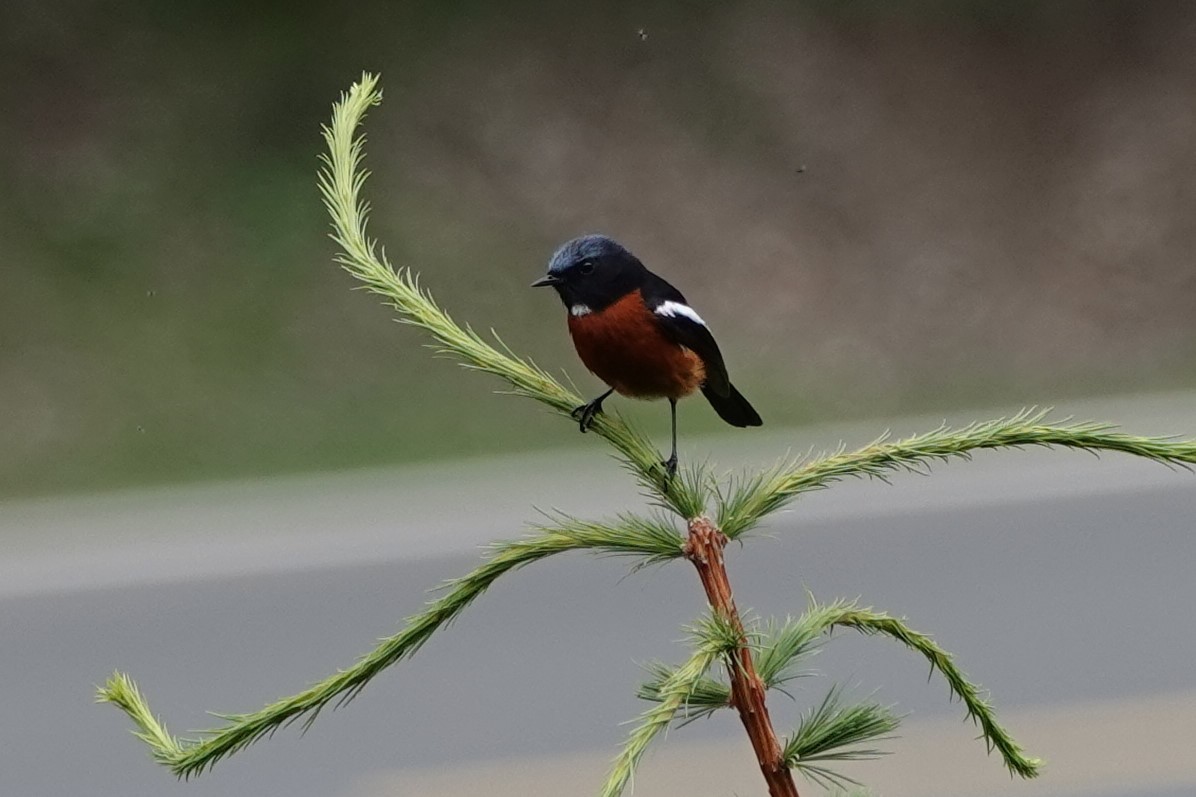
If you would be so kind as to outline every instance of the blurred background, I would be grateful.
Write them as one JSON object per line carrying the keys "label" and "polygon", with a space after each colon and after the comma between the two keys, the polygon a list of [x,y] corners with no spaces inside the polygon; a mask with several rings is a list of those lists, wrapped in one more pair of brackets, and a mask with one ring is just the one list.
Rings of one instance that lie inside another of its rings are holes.
{"label": "blurred background", "polygon": [[[185,728],[205,725],[203,709],[250,709],[342,666],[421,602],[423,589],[470,566],[484,540],[517,534],[536,504],[609,515],[638,499],[593,441],[419,347],[422,340],[335,267],[314,176],[332,100],[365,70],[381,72],[386,101],[368,120],[373,228],[394,263],[414,268],[449,312],[595,393],[599,384],[575,360],[556,297],[527,289],[560,241],[592,230],[612,234],[683,291],[716,331],[736,381],[767,421],[761,433],[709,438],[720,422],[701,402],[681,405],[683,456],[768,464],[793,451],[1041,404],[1157,432],[1196,432],[1196,40],[1196,6],[1183,2],[668,2],[182,2],[7,1],[0,14],[0,474],[0,662],[37,725],[0,719],[0,793],[19,795],[476,793],[476,782],[434,786],[429,772],[484,760],[496,782],[510,782],[507,762],[537,757],[536,773],[606,759],[634,713],[635,661],[678,654],[673,642],[697,608],[692,573],[677,573],[676,596],[644,576],[620,585],[620,564],[576,562],[454,631],[463,656],[501,656],[503,679],[451,703],[474,727],[447,752],[443,704],[429,703],[408,752],[391,759],[404,718],[379,686],[375,726],[338,715],[329,731],[263,745],[194,785],[177,786],[148,762],[115,712],[90,707],[90,687],[114,667],[128,668]],[[961,643],[1004,706],[1079,701],[1033,726],[1052,741],[1104,723],[1163,722],[1157,705],[1196,707],[1189,626],[1192,487],[1182,476],[1049,454],[1004,460],[899,505],[872,486],[785,522],[825,524],[826,573],[810,573],[801,547],[775,583],[796,590],[782,600],[762,574],[755,607],[799,611],[802,584],[862,596]],[[596,637],[572,632],[557,664],[532,620],[521,650],[552,671],[585,673],[609,717],[570,714],[577,682],[500,707],[486,699],[533,679],[500,634],[485,652],[466,634],[533,614],[581,582],[593,590],[561,617],[586,618]],[[1135,770],[1172,771],[1144,756],[1082,749],[1075,768],[1094,780],[1012,786],[980,749],[964,768],[997,776],[990,787],[964,776],[949,793],[1180,795],[1196,791],[1192,766],[1156,783]],[[871,689],[906,657],[863,665],[858,650],[843,661]],[[617,406],[663,440],[669,419],[659,404]],[[643,621],[609,664],[606,643],[625,639],[612,597]],[[1072,632],[1074,644],[1044,682],[1040,650]],[[1059,600],[1092,626],[1058,628],[1041,611]],[[1004,632],[977,629],[969,618],[1008,605]],[[1036,667],[1003,649],[1012,635],[1029,634]],[[980,536],[996,506],[1025,520]],[[322,781],[301,768],[316,748],[329,751]],[[910,528],[892,551],[867,529]],[[916,782],[908,771],[875,784],[887,795]],[[354,728],[395,742],[367,755]],[[1149,620],[1130,611],[1129,596],[1156,600]],[[64,765],[57,750],[71,727],[77,756]],[[1145,677],[1139,646],[1155,649],[1153,676]],[[697,738],[737,738],[733,722]],[[516,712],[541,699],[550,707],[532,719]],[[1135,762],[1097,777],[1111,756]],[[449,679],[443,659],[419,672]],[[368,774],[379,760],[406,775]],[[1188,710],[1175,719],[1193,742]],[[917,575],[892,569],[905,556]]]}
{"label": "blurred background", "polygon": [[[0,235],[4,243],[0,328],[0,493],[8,496],[409,461],[580,443],[518,403],[481,397],[476,379],[419,351],[417,339],[331,265],[326,219],[314,187],[319,126],[336,96],[365,68],[383,73],[386,102],[370,121],[374,229],[395,262],[418,269],[444,306],[552,369],[567,368],[587,391],[597,386],[575,362],[554,297],[526,289],[560,241],[589,230],[611,233],[683,289],[714,327],[737,377],[773,425],[994,403],[1038,404],[1087,395],[1193,387],[1196,382],[1196,104],[1196,15],[1186,3],[837,2],[720,4],[374,3],[12,3],[3,13]],[[712,413],[688,411],[685,425],[715,428]]]}

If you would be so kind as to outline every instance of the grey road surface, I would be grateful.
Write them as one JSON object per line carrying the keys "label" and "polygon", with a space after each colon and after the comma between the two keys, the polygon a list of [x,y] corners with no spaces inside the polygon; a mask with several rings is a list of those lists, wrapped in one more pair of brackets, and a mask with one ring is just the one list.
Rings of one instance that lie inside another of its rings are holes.
{"label": "grey road surface", "polygon": [[[347,665],[421,606],[429,588],[474,566],[481,542],[519,534],[538,504],[598,517],[638,500],[618,469],[592,451],[403,470],[10,504],[0,508],[0,793],[5,797],[280,795],[299,797],[501,793],[500,781],[527,776],[511,794],[590,794],[640,706],[633,696],[643,661],[680,658],[682,630],[704,607],[696,576],[683,562],[630,574],[624,561],[565,555],[508,576],[414,658],[381,676],[349,707],[323,715],[306,735],[288,728],[187,784],[152,763],[118,710],[93,704],[94,686],[116,668],[129,672],[174,733],[210,726],[206,712],[252,710]],[[848,597],[902,616],[937,638],[991,693],[1017,735],[1019,720],[1052,765],[1038,783],[1014,782],[989,758],[937,677],[927,681],[925,664],[888,641],[840,635],[817,657],[817,669],[910,713],[907,741],[959,738],[960,757],[927,750],[925,758],[964,786],[918,793],[1163,797],[1196,794],[1196,577],[1196,476],[1123,457],[1030,451],[995,454],[939,468],[934,477],[899,476],[895,486],[856,481],[807,498],[728,559],[739,605],[763,617],[799,612],[809,590],[820,599]],[[739,724],[730,715],[671,732],[656,760],[664,779],[641,781],[637,794],[682,793],[667,765],[698,772],[729,747],[742,759]],[[1186,398],[1117,408],[1147,432],[1196,430]],[[751,449],[728,437],[692,446],[719,450],[723,460],[772,459],[792,441],[770,438]],[[853,768],[881,794],[902,794],[904,776],[885,762]],[[831,681],[810,678],[795,687],[799,705],[777,702],[776,719],[785,728]],[[823,430],[804,444],[866,439],[869,431]],[[711,773],[684,794],[727,794]],[[554,761],[569,771],[554,782]],[[760,793],[751,779],[739,794]],[[890,760],[917,762],[914,751]]]}

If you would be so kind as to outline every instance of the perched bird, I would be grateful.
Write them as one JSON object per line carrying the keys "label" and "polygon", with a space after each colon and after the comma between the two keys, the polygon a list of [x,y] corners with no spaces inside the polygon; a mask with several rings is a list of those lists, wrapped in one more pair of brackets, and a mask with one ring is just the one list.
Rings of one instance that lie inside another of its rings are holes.
{"label": "perched bird", "polygon": [[761,417],[730,382],[720,350],[705,322],[677,289],[649,270],[627,249],[604,235],[587,235],[566,242],[554,253],[545,276],[533,283],[531,287],[552,286],[568,310],[568,327],[579,357],[588,369],[611,388],[572,412],[585,433],[611,392],[642,399],[668,398],[672,423],[672,452],[664,464],[671,477],[677,467],[676,401],[700,389],[722,420],[736,427],[760,426]]}

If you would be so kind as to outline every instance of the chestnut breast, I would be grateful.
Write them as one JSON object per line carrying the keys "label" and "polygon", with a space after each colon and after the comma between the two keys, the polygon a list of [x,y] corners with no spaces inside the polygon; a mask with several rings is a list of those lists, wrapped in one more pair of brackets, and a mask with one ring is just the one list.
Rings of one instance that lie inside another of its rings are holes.
{"label": "chestnut breast", "polygon": [[568,317],[568,326],[579,357],[590,371],[620,394],[640,398],[681,398],[697,390],[705,381],[705,369],[701,358],[692,351],[668,339],[661,331],[651,311],[645,303],[638,289],[602,310]]}

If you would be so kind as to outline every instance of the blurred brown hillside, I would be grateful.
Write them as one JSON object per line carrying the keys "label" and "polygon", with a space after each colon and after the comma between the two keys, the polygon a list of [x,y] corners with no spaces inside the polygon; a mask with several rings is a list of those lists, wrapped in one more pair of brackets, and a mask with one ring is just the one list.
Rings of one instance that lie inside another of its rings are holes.
{"label": "blurred brown hillside", "polygon": [[[971,404],[1056,402],[1087,393],[1196,386],[1196,6],[1184,2],[752,3],[694,9],[682,3],[596,5],[372,2],[346,7],[264,3],[16,2],[0,9],[0,180],[0,495],[397,461],[460,453],[583,442],[530,406],[486,396],[476,377],[431,360],[334,266],[314,182],[319,127],[336,95],[365,68],[382,72],[387,102],[369,120],[374,229],[395,262],[413,266],[455,318],[498,329],[509,344],[553,368],[566,367],[586,392],[597,386],[573,357],[556,300],[526,289],[559,241],[585,231],[612,233],[682,288],[719,334],[736,378],[770,424]],[[696,404],[683,411],[688,428],[715,428],[715,416]],[[668,417],[650,407],[633,410],[655,431]]]}

